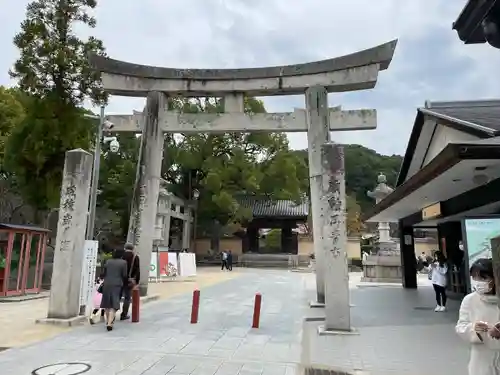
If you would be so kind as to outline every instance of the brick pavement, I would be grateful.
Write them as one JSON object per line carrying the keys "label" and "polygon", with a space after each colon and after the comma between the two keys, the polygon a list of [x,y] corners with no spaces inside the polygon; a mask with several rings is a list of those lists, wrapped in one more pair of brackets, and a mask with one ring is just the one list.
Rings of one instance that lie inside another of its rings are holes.
{"label": "brick pavement", "polygon": [[[357,282],[352,284],[352,322],[360,332],[360,336],[317,336],[314,330],[317,323],[303,323],[303,317],[308,314],[318,315],[322,309],[309,309],[307,303],[311,298],[314,275],[282,271],[260,270],[245,270],[240,277],[203,289],[199,325],[189,325],[191,294],[183,294],[167,300],[152,303],[144,310],[139,324],[117,323],[114,332],[105,332],[103,325],[81,327],[41,343],[0,353],[0,370],[10,375],[30,374],[36,367],[63,362],[80,362],[92,366],[86,374],[157,375],[161,374],[226,375],[299,375],[301,362],[351,370],[358,369],[373,375],[407,374],[412,375],[428,373],[429,369],[442,375],[461,375],[466,373],[467,351],[454,335],[453,328],[456,312],[438,314],[429,309],[434,303],[428,288],[418,291],[408,291],[395,287],[356,287]],[[263,307],[260,330],[250,329],[254,293],[258,291],[263,294]],[[71,374],[71,367],[60,367],[57,372],[39,372],[40,375],[52,373],[63,375]],[[452,302],[450,306],[455,310],[458,304]]]}

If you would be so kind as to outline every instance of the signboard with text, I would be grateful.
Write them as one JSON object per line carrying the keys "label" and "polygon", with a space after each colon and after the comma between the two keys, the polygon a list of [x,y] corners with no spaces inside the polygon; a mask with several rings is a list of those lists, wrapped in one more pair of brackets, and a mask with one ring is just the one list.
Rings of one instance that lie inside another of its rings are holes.
{"label": "signboard with text", "polygon": [[477,260],[481,258],[492,258],[491,239],[500,235],[500,217],[494,217],[472,218],[463,219],[463,235],[466,254],[467,265],[466,269],[469,269],[472,264]]}
{"label": "signboard with text", "polygon": [[81,280],[80,291],[80,306],[86,306],[86,310],[87,316],[89,313],[88,309],[92,308],[92,298],[95,285],[96,272],[98,249],[98,241],[86,240],[84,245],[83,260]]}

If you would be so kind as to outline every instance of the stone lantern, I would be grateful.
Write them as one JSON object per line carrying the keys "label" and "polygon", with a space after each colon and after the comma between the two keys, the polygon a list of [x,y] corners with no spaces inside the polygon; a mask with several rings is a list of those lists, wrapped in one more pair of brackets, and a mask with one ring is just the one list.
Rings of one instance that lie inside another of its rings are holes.
{"label": "stone lantern", "polygon": [[[393,189],[387,185],[387,179],[384,174],[380,173],[377,179],[378,183],[376,187],[373,191],[368,191],[367,195],[375,200],[376,204],[377,204],[394,191]],[[390,233],[390,226],[388,222],[378,222],[379,243],[387,243],[391,242]]]}
{"label": "stone lantern", "polygon": [[[372,255],[365,258],[363,262],[363,276],[362,281],[369,282],[385,282],[400,283],[402,279],[401,262],[398,243],[391,240],[390,233],[390,226],[388,222],[378,222],[378,229],[379,239],[377,245],[377,251],[376,255]],[[385,175],[380,173],[377,180],[378,183],[374,190],[367,193],[368,196],[374,199],[377,204],[393,192],[393,189],[387,185],[387,179]]]}

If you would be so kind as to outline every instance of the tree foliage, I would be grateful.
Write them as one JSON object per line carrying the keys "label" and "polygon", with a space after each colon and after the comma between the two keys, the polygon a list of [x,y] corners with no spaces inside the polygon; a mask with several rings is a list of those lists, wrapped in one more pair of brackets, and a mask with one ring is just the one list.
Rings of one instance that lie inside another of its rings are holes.
{"label": "tree foliage", "polygon": [[5,167],[14,174],[25,199],[39,211],[46,211],[57,206],[65,152],[70,149],[81,148],[90,149],[94,123],[83,117],[84,110],[80,107],[86,98],[95,103],[104,103],[105,97],[98,74],[91,69],[88,62],[88,53],[104,54],[102,43],[93,37],[83,40],[76,36],[75,25],[95,28],[95,19],[88,14],[88,10],[95,8],[96,0],[35,0],[28,5],[25,19],[21,25],[21,31],[14,37],[14,43],[21,53],[9,74],[17,80],[19,88],[24,94],[25,117],[12,131],[6,143]]}
{"label": "tree foliage", "polygon": [[[238,195],[254,195],[265,196],[276,199],[287,199],[300,200],[304,192],[304,176],[308,175],[304,162],[289,149],[286,134],[262,132],[258,133],[190,134],[166,137],[166,152],[162,174],[170,184],[173,193],[186,199],[191,199],[194,188],[200,192],[198,217],[200,224],[216,221],[223,225],[233,221],[243,221],[249,218],[250,212],[238,204]],[[183,111],[192,113],[221,111],[221,103],[211,98],[196,101],[186,101],[180,105]],[[263,103],[255,98],[247,98],[245,102],[245,112],[250,113],[266,112]]]}
{"label": "tree foliage", "polygon": [[102,104],[106,98],[101,85],[99,74],[90,68],[88,57],[90,53],[104,55],[104,48],[101,41],[93,37],[83,40],[78,37],[75,32],[75,25],[83,25],[93,29],[96,25],[96,19],[88,14],[88,10],[95,8],[97,4],[96,0],[36,0],[27,5],[26,18],[21,25],[21,30],[14,38],[14,44],[20,51],[20,56],[10,73],[11,77],[17,79],[19,86],[25,93],[41,98],[54,96],[60,101],[77,105],[82,104],[85,99],[89,98],[97,104]]}
{"label": "tree foliage", "polygon": [[3,172],[5,146],[8,138],[13,130],[20,124],[24,117],[25,113],[24,107],[18,98],[18,94],[15,90],[6,88],[0,85],[0,173]]}

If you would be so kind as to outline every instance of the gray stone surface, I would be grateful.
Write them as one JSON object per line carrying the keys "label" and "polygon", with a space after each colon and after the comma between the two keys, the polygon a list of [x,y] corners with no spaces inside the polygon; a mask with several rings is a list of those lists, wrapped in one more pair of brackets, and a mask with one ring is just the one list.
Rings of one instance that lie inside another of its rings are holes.
{"label": "gray stone surface", "polygon": [[91,154],[81,149],[66,151],[60,198],[56,243],[54,253],[54,262],[52,274],[51,294],[49,298],[48,318],[63,319],[69,319],[79,315],[85,237],[88,213],[92,166],[93,161]]}
{"label": "gray stone surface", "polygon": [[[357,368],[366,370],[360,374],[382,375],[427,374],[431,365],[433,372],[443,375],[466,375],[467,349],[454,335],[453,328],[458,302],[450,301],[451,313],[436,313],[432,311],[433,297],[429,288],[418,291],[407,291],[394,287],[382,287],[356,288],[357,281],[351,281],[352,321],[360,334],[356,336],[318,336],[316,332],[311,340],[309,323],[304,325],[302,317],[312,310],[308,306],[315,284],[314,275],[272,270],[243,270],[244,276],[202,290],[199,325],[189,325],[191,295],[181,295],[166,301],[151,303],[141,313],[141,323],[117,323],[113,332],[106,332],[102,324],[81,327],[41,343],[0,353],[1,374],[18,375],[30,374],[35,368],[56,363],[72,362],[87,363],[93,366],[87,375],[162,375],[166,374],[223,375],[299,375],[300,362],[307,359],[304,354],[312,348],[318,352],[311,358],[323,364],[322,368]],[[257,330],[250,329],[254,292],[261,292],[263,296],[261,328]],[[304,326],[308,335],[301,335]],[[314,308],[316,314],[322,311]],[[300,350],[304,344],[306,351]]]}
{"label": "gray stone surface", "polygon": [[[139,156],[133,192],[127,241],[135,246],[135,250],[140,258],[140,275],[149,275],[151,254],[153,249],[153,241],[155,237],[155,229],[160,188],[160,179],[163,154],[164,140],[163,134],[157,125],[159,108],[165,104],[165,96],[158,92],[151,92],[148,96],[144,113],[144,128],[142,133]],[[139,286],[141,296],[147,295],[148,283],[148,277],[142,276]]]}
{"label": "gray stone surface", "polygon": [[329,142],[331,137],[329,129],[328,104],[328,94],[326,88],[318,86],[314,86],[306,90],[305,94],[307,115],[306,117],[308,132],[307,136],[308,144],[308,156],[311,208],[313,228],[313,237],[314,241],[313,245],[315,258],[316,297],[314,301],[321,304],[325,304],[325,274],[326,270],[325,259],[325,255],[322,242],[322,231],[323,227],[321,195],[322,195],[322,176],[327,173],[322,164],[322,157],[321,148],[323,144]]}
{"label": "gray stone surface", "polygon": [[[126,322],[116,323],[114,332],[107,332],[102,324],[80,327],[44,342],[23,348],[9,350],[0,354],[0,369],[8,375],[24,375],[41,366],[62,362],[81,362],[90,364],[93,368],[85,374],[155,375],[159,374],[232,375],[292,375],[297,374],[297,365],[300,360],[302,318],[308,308],[304,292],[304,275],[285,271],[259,271],[249,270],[241,277],[202,290],[199,322],[196,326],[189,323],[191,295],[182,295],[169,300],[152,303],[141,312],[141,322],[137,324]],[[260,329],[251,329],[254,296],[257,291],[263,294],[261,325]]]}
{"label": "gray stone surface", "polygon": [[236,69],[182,69],[150,66],[130,63],[101,56],[93,55],[90,59],[92,67],[101,72],[145,78],[160,79],[174,79],[183,80],[187,79],[200,80],[220,80],[273,78],[315,74],[358,67],[363,65],[380,64],[381,71],[387,69],[392,59],[397,43],[397,39],[387,43],[351,54],[331,59],[307,63],[282,66]]}
{"label": "gray stone surface", "polygon": [[[442,375],[467,375],[468,347],[455,335],[454,328],[458,315],[459,301],[450,300],[448,304],[449,312],[436,314],[433,310],[435,301],[431,286],[422,287],[416,290],[405,290],[401,287],[385,286],[357,287],[351,284],[351,301],[353,305],[351,309],[351,322],[359,335],[318,336],[317,331],[322,322],[304,322],[302,362],[305,367],[333,368],[341,371],[371,375],[420,375],[430,372]],[[308,280],[309,289],[314,288],[314,283]],[[309,315],[317,314],[317,310]],[[313,296],[313,289],[309,294]]]}

